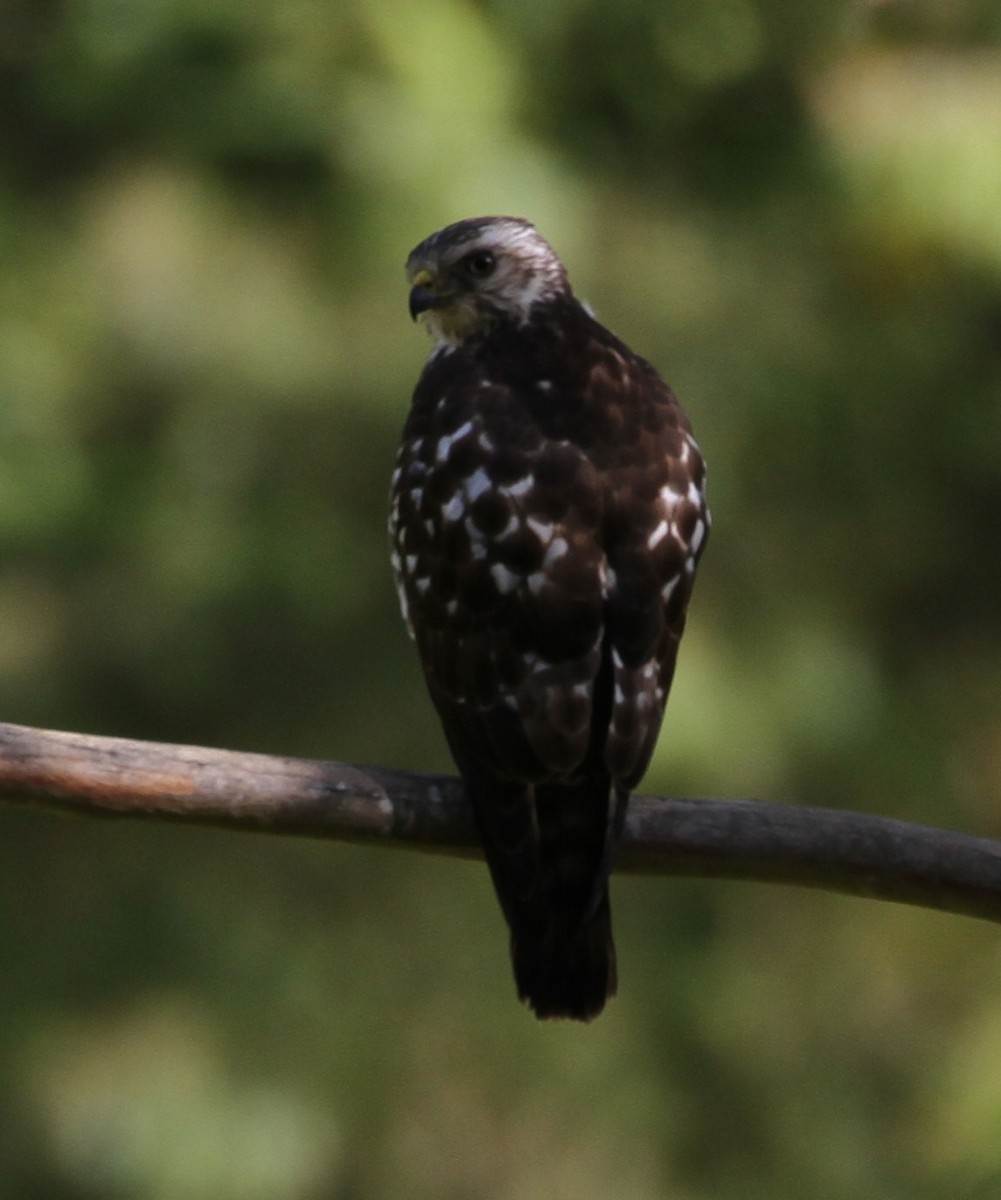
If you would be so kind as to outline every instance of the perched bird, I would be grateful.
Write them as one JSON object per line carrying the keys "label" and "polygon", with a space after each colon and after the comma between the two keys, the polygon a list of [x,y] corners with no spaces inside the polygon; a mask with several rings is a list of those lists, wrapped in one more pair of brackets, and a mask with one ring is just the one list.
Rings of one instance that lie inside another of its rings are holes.
{"label": "perched bird", "polygon": [[679,401],[653,368],[603,327],[574,295],[559,257],[529,222],[511,217],[482,217],[453,223],[420,243],[407,259],[411,316],[423,319],[435,342],[413,396],[393,474],[390,525],[393,565],[404,617],[417,644],[426,680],[474,813],[509,933],[517,991],[540,1018],[591,1019],[618,985],[607,882],[628,799],[647,767],[661,724],[697,563],[708,534],[703,460]]}

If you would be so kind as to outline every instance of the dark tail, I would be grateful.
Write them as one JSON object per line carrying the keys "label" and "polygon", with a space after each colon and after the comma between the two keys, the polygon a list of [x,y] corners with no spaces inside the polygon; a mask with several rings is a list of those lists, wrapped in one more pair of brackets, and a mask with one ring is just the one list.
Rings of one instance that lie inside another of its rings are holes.
{"label": "dark tail", "polygon": [[540,1018],[567,1018],[586,1021],[597,1015],[616,990],[617,974],[608,895],[608,874],[625,811],[626,797],[603,772],[566,784],[523,784],[491,777],[475,770],[463,772],[477,818],[495,887],[511,932],[511,951],[518,994]]}
{"label": "dark tail", "polygon": [[575,930],[561,930],[554,926],[547,936],[540,938],[535,930],[512,931],[511,952],[519,998],[526,1002],[540,1019],[563,1018],[587,1021],[598,1015],[617,989],[616,960],[607,891],[604,891],[596,912]]}

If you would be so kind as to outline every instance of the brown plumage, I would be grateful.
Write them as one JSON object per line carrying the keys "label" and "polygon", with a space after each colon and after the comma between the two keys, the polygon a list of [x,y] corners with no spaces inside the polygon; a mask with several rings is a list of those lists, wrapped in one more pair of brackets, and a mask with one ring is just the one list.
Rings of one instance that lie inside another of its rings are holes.
{"label": "brown plumage", "polygon": [[390,528],[401,606],[416,641],[429,690],[474,810],[494,884],[509,927],[517,990],[540,1017],[592,1018],[617,988],[607,880],[629,797],[648,765],[662,720],[697,563],[708,534],[703,461],[678,400],[652,367],[601,326],[575,298],[558,257],[529,223],[497,216],[458,222],[422,241],[408,259],[412,316],[423,315],[436,343],[414,393],[393,477]]}

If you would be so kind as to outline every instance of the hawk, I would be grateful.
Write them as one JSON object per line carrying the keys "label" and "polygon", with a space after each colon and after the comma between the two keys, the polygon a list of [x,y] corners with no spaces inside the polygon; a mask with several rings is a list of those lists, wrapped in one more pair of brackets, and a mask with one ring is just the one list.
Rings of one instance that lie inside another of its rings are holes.
{"label": "hawk", "polygon": [[678,400],[653,367],[604,328],[574,295],[559,257],[528,221],[505,216],[460,220],[422,241],[407,259],[410,314],[424,319],[435,343],[413,395],[392,480],[390,528],[393,567],[404,617],[416,642],[426,681],[472,807],[496,891],[508,925],[517,991],[540,1018],[591,1019],[618,985],[607,882],[628,799],[648,765],[660,729],[697,564],[709,531],[703,459]]}

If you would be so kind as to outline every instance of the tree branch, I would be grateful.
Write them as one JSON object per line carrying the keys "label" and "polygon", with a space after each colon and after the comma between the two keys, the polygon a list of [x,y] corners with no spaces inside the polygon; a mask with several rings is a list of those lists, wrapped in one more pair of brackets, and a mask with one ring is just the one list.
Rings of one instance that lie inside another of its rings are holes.
{"label": "tree branch", "polygon": [[[0,799],[19,804],[51,806],[90,815],[139,817],[375,844],[390,844],[473,857],[482,856],[458,779],[321,761],[67,733],[0,723]],[[838,810],[785,806],[755,801],[668,799],[637,796],[631,802],[617,867],[635,873],[713,877],[793,884],[905,903],[1001,922],[1001,843],[901,821]]]}

